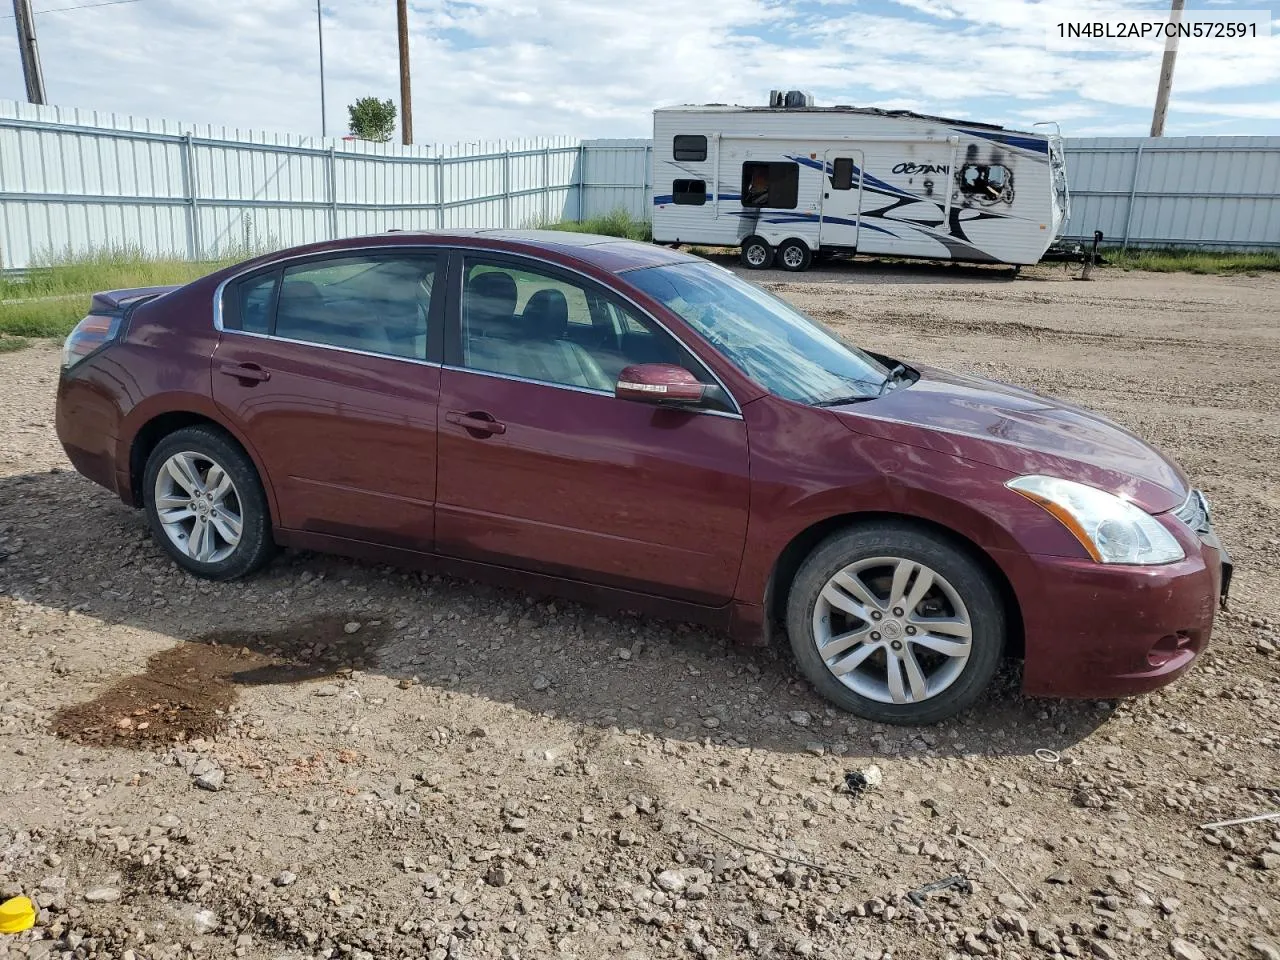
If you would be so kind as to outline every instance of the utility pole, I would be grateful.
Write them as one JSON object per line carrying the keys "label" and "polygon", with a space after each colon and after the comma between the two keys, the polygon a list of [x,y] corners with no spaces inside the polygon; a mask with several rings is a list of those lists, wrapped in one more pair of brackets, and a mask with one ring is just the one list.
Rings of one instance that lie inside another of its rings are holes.
{"label": "utility pole", "polygon": [[[1163,136],[1164,127],[1173,76],[1178,44],[1177,35],[1166,39],[1166,43],[1150,134],[1151,138]],[[1184,0],[1172,0],[1169,24],[1181,24]]]}
{"label": "utility pole", "polygon": [[322,16],[321,11],[321,0],[316,0],[317,23],[318,33],[319,55],[320,93],[322,120],[322,137],[327,137],[327,116],[325,98],[324,60]]}
{"label": "utility pole", "polygon": [[397,8],[400,74],[400,103],[402,138],[402,143],[406,145],[413,144],[411,90],[409,55],[408,20],[407,0],[397,0]]}
{"label": "utility pole", "polygon": [[45,104],[46,100],[44,84],[37,46],[34,19],[28,0],[14,0],[14,7],[21,61],[26,87],[28,101],[34,104]]}

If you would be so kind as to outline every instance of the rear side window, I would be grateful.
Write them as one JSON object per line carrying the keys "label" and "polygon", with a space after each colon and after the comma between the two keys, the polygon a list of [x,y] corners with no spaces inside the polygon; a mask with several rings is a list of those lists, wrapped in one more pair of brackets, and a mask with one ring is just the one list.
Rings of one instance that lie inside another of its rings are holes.
{"label": "rear side window", "polygon": [[799,164],[793,162],[745,162],[742,169],[742,206],[749,207],[784,209],[793,209],[797,206],[798,198]]}
{"label": "rear side window", "polygon": [[224,303],[224,328],[296,341],[414,359],[426,359],[429,319],[439,260],[435,253],[412,253],[406,254],[350,254],[305,262],[243,279],[228,288]]}
{"label": "rear side window", "polygon": [[308,262],[285,269],[278,294],[274,334],[283,338],[414,359],[426,359],[428,320],[437,264],[435,255],[388,256],[355,255]]}
{"label": "rear side window", "polygon": [[705,205],[707,198],[705,180],[680,179],[673,182],[673,202],[678,205]]}
{"label": "rear side window", "polygon": [[673,143],[673,158],[677,161],[701,162],[707,160],[707,137],[703,135],[675,135]]}

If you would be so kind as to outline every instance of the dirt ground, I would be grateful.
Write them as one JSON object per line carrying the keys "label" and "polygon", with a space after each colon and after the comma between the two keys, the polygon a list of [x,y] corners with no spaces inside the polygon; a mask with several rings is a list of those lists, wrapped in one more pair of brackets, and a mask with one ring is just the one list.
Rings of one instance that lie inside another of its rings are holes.
{"label": "dirt ground", "polygon": [[[0,900],[25,893],[41,908],[35,931],[0,938],[0,957],[505,958],[947,957],[1280,958],[1280,821],[1205,831],[1199,824],[1280,809],[1280,279],[1111,273],[1082,284],[1058,268],[1004,272],[859,264],[754,277],[872,350],[1008,380],[1103,411],[1171,453],[1207,493],[1238,569],[1231,602],[1200,665],[1172,689],[1122,703],[1025,701],[1012,664],[983,704],[955,722],[927,729],[882,728],[826,708],[780,651],[744,651],[697,627],[601,614],[576,605],[329,557],[287,552],[252,581],[213,585],[184,576],[149,539],[142,517],[70,470],[52,430],[58,351],[44,345],[0,357]],[[876,764],[881,785],[852,795],[844,776]],[[913,901],[906,893],[957,874],[970,883]]]}

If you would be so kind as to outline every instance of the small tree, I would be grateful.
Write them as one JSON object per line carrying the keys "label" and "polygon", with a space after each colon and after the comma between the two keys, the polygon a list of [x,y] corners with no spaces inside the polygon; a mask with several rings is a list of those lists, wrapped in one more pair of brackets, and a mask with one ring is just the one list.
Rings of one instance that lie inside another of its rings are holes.
{"label": "small tree", "polygon": [[387,142],[391,140],[396,127],[397,110],[391,99],[381,100],[371,95],[359,99],[349,106],[349,125],[350,133],[360,139],[378,142]]}

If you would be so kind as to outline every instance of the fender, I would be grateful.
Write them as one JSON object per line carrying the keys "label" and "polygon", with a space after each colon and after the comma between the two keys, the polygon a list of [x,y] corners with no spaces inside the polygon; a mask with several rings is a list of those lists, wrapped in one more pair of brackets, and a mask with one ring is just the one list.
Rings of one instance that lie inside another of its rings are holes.
{"label": "fender", "polygon": [[229,433],[246,451],[253,463],[264,489],[272,516],[278,516],[277,502],[275,492],[259,454],[244,432],[227,418],[223,410],[208,396],[187,391],[174,391],[146,397],[134,406],[121,420],[116,456],[117,488],[123,501],[131,505],[135,502],[132,488],[131,455],[134,444],[139,434],[149,423],[162,416],[178,414],[195,414],[214,423]]}
{"label": "fender", "polygon": [[[764,604],[776,566],[787,547],[813,528],[858,515],[889,515],[920,520],[948,530],[978,547],[1008,576],[998,559],[1035,554],[1083,559],[1088,556],[1075,538],[1049,513],[1003,485],[1012,472],[961,457],[847,430],[833,415],[813,417],[814,410],[767,398],[745,407],[751,444],[752,508],[742,566],[734,596],[739,603]],[[804,474],[797,475],[797,464],[805,464]]]}

